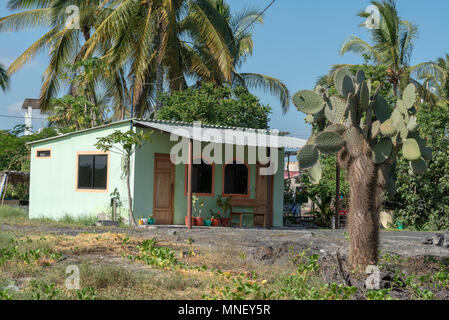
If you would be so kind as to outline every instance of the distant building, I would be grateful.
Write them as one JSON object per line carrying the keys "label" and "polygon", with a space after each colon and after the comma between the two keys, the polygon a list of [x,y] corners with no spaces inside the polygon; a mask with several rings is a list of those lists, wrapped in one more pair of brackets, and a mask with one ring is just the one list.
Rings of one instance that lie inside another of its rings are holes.
{"label": "distant building", "polygon": [[[33,131],[37,131],[45,127],[46,123],[46,116],[41,110],[40,103],[40,99],[34,99],[26,98],[22,106],[22,110],[26,110],[25,113],[25,117],[24,122],[27,127],[24,133],[25,135],[29,135],[33,133]],[[33,125],[33,120],[34,122],[34,128]]]}

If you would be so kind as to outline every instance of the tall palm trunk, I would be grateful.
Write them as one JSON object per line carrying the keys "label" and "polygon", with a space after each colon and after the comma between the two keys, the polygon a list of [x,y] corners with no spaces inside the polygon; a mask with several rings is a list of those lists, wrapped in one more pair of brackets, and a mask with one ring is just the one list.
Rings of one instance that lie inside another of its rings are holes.
{"label": "tall palm trunk", "polygon": [[163,81],[164,71],[163,67],[164,45],[164,39],[165,35],[164,24],[161,18],[159,14],[158,22],[157,43],[156,67],[156,101],[155,116],[162,106],[162,101],[160,100],[160,96],[163,91]]}

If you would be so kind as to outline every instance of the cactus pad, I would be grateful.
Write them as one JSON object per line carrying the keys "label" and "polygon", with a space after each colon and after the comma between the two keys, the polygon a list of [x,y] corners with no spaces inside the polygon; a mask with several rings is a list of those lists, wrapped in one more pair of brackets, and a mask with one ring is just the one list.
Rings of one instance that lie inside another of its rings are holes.
{"label": "cactus pad", "polygon": [[407,124],[407,128],[410,132],[414,132],[419,128],[419,124],[418,124],[416,116],[410,116],[409,120]]}
{"label": "cactus pad", "polygon": [[351,156],[355,158],[359,157],[362,154],[363,150],[363,145],[364,139],[363,134],[361,129],[357,127],[351,127],[348,131],[347,129],[344,139],[345,140],[347,149]]}
{"label": "cactus pad", "polygon": [[364,80],[360,85],[359,99],[362,110],[367,110],[370,100],[370,92],[367,84]]}
{"label": "cactus pad", "polygon": [[322,175],[322,167],[320,163],[320,161],[317,161],[315,165],[308,171],[309,177],[312,184],[317,184],[320,182]]}
{"label": "cactus pad", "polygon": [[347,109],[347,105],[345,101],[337,97],[332,96],[328,101],[328,103],[325,109],[325,113],[326,117],[330,122],[334,124],[343,122],[345,114]]}
{"label": "cactus pad", "polygon": [[377,95],[373,106],[374,112],[375,115],[378,120],[383,123],[385,121],[390,118],[390,113],[389,106],[386,100],[381,95]]}
{"label": "cactus pad", "polygon": [[420,158],[420,159],[414,161],[410,161],[410,168],[415,175],[419,175],[423,173],[427,170],[427,165],[424,159]]}
{"label": "cactus pad", "polygon": [[316,146],[311,144],[307,144],[298,152],[297,157],[299,163],[299,167],[302,169],[306,169],[310,168],[317,163],[317,162],[319,158],[319,154]]}
{"label": "cactus pad", "polygon": [[407,160],[412,161],[417,160],[421,158],[421,154],[419,146],[416,140],[412,138],[411,138],[403,140],[403,142],[402,151],[404,156]]}
{"label": "cactus pad", "polygon": [[413,84],[409,84],[405,89],[403,93],[403,99],[404,104],[407,109],[411,109],[414,105],[416,101],[416,89],[414,85]]}
{"label": "cactus pad", "polygon": [[341,135],[346,131],[346,127],[342,124],[334,124],[330,126],[325,130],[328,131],[332,131],[336,132]]}
{"label": "cactus pad", "polygon": [[392,143],[390,138],[382,138],[373,148],[373,153],[372,158],[374,163],[379,164],[385,162],[391,154],[392,150]]}
{"label": "cactus pad", "polygon": [[371,128],[371,138],[374,139],[380,132],[380,130],[381,124],[379,120],[377,120],[373,122]]}
{"label": "cactus pad", "polygon": [[397,108],[400,113],[404,115],[408,114],[408,110],[406,105],[404,101],[402,99],[398,99],[397,102]]}
{"label": "cactus pad", "polygon": [[340,95],[344,96],[343,89],[344,78],[347,76],[350,76],[350,73],[347,68],[340,68],[335,72],[334,81],[335,87]]}
{"label": "cactus pad", "polygon": [[344,143],[343,139],[341,138],[339,134],[333,131],[325,131],[317,135],[315,142],[317,147],[320,152],[327,154],[334,154],[338,152],[340,150]]}
{"label": "cactus pad", "polygon": [[347,75],[343,78],[342,95],[345,97],[347,97],[349,93],[354,93],[355,91],[354,83],[352,77],[348,75]]}
{"label": "cactus pad", "polygon": [[304,113],[309,114],[315,114],[320,112],[326,106],[321,96],[313,91],[308,90],[304,90],[296,93],[293,97],[293,101],[298,110]]}
{"label": "cactus pad", "polygon": [[365,72],[362,70],[358,70],[356,74],[356,80],[358,84],[360,84],[365,81],[366,75],[365,77]]}
{"label": "cactus pad", "polygon": [[384,136],[389,137],[394,137],[392,136],[396,135],[397,131],[393,123],[392,119],[388,119],[383,123],[381,124],[380,129],[381,132]]}

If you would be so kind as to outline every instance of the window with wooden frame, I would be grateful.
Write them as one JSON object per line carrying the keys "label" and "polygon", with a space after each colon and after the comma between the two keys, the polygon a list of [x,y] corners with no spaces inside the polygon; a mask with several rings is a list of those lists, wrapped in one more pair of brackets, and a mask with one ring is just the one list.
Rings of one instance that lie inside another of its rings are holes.
{"label": "window with wooden frame", "polygon": [[[213,164],[209,164],[202,159],[200,164],[192,164],[192,192],[198,195],[203,196],[214,196],[214,168]],[[185,192],[187,193],[188,173],[188,167],[186,164],[185,188]]]}
{"label": "window with wooden frame", "polygon": [[108,176],[108,154],[78,154],[78,163],[77,190],[107,190]]}
{"label": "window with wooden frame", "polygon": [[50,158],[51,156],[51,150],[49,149],[40,149],[36,151],[36,157],[39,158]]}
{"label": "window with wooden frame", "polygon": [[243,163],[234,160],[233,162],[225,165],[224,170],[224,185],[223,189],[225,195],[234,195],[249,196],[249,169],[247,165]]}

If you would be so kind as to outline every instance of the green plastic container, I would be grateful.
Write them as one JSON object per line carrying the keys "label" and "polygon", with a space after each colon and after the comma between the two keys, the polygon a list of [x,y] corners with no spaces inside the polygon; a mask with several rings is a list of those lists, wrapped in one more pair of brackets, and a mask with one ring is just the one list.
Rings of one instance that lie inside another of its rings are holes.
{"label": "green plastic container", "polygon": [[204,226],[211,226],[212,222],[211,220],[205,220],[204,222]]}

